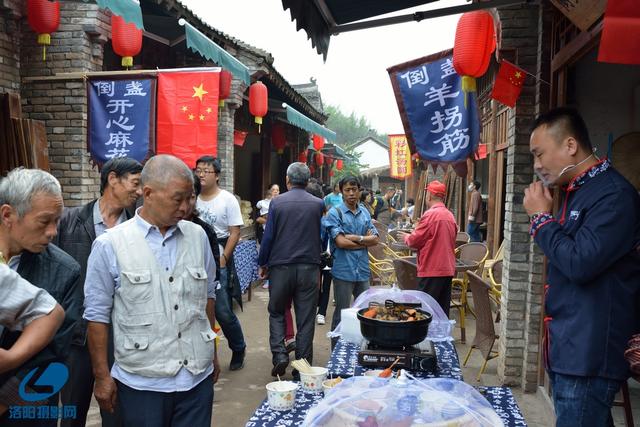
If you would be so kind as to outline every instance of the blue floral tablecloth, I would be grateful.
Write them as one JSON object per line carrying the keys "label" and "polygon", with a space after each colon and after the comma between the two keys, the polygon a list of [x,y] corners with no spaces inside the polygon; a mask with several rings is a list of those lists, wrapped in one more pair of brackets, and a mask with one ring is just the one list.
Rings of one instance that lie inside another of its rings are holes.
{"label": "blue floral tablecloth", "polygon": [[[344,378],[361,375],[367,370],[358,364],[357,358],[359,349],[357,345],[345,341],[339,340],[334,349],[327,365],[330,374],[334,377],[340,376]],[[412,371],[411,374],[418,378],[429,378],[440,377],[456,379],[462,381],[462,373],[456,349],[453,341],[441,341],[434,343],[438,364],[438,371],[434,374],[423,372]]]}
{"label": "blue floral tablecloth", "polygon": [[255,240],[246,240],[238,242],[233,254],[236,272],[240,283],[241,292],[244,294],[252,283],[253,282],[258,279],[258,257],[257,244]]}
{"label": "blue floral tablecloth", "polygon": [[[296,394],[296,403],[294,409],[290,411],[272,411],[265,399],[246,424],[246,427],[284,427],[301,425],[306,415],[310,408],[318,403],[323,397],[323,393],[304,393],[300,387]],[[527,425],[514,397],[511,391],[508,387],[478,387],[478,391],[484,396],[494,409],[503,422],[505,427],[519,427]]]}

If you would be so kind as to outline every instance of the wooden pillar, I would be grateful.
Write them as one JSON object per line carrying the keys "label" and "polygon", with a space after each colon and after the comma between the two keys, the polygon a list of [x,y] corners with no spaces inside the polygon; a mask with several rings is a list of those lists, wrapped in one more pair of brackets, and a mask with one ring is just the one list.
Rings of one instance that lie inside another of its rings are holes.
{"label": "wooden pillar", "polygon": [[496,150],[497,140],[496,142],[497,128],[497,101],[493,100],[491,107],[491,134],[487,141],[488,145],[489,167],[489,179],[487,215],[487,245],[492,256],[495,254],[496,250],[494,242],[495,238],[496,209],[501,206],[496,206],[497,192],[502,190],[496,188],[497,174],[497,160],[498,154]]}

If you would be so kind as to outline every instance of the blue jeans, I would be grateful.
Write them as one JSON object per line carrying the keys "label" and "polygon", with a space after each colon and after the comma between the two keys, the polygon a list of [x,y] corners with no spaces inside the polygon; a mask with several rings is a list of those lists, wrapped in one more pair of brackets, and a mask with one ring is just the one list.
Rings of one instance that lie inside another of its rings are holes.
{"label": "blue jeans", "polygon": [[482,242],[482,235],[480,231],[480,223],[476,223],[470,222],[467,227],[467,233],[469,234],[471,243],[472,242]]}
{"label": "blue jeans", "polygon": [[621,381],[598,377],[583,377],[549,372],[556,415],[556,427],[597,427],[614,426],[611,414],[611,407],[616,394],[620,389]]}
{"label": "blue jeans", "polygon": [[220,269],[220,287],[216,291],[215,315],[218,322],[219,323],[232,351],[243,351],[246,347],[242,330],[239,320],[233,310],[228,280],[228,271],[226,267]]}

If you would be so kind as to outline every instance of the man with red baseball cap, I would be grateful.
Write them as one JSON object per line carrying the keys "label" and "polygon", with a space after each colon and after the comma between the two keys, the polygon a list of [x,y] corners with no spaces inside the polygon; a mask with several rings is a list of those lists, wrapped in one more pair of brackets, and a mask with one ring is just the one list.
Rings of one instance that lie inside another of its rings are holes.
{"label": "man with red baseball cap", "polygon": [[416,228],[411,234],[399,233],[404,240],[406,245],[417,250],[417,275],[419,280],[418,288],[432,296],[439,304],[448,316],[449,312],[451,295],[451,285],[452,279],[455,274],[455,241],[458,228],[453,215],[446,207],[443,202],[446,194],[446,186],[435,179],[427,185],[427,204],[429,208],[422,216]]}

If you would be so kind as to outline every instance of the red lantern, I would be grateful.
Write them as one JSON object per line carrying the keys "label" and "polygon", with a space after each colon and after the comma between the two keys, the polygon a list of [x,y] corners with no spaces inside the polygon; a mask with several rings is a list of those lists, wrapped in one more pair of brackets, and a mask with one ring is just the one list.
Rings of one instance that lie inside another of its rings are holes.
{"label": "red lantern", "polygon": [[268,94],[267,87],[262,82],[258,81],[250,86],[249,91],[249,108],[250,112],[255,118],[255,123],[258,124],[259,132],[262,124],[262,118],[268,113]]}
{"label": "red lantern", "polygon": [[329,176],[332,177],[336,174],[335,173],[333,169],[332,168],[329,172]]}
{"label": "red lantern", "polygon": [[321,150],[324,146],[324,139],[322,136],[315,134],[313,136],[313,146],[316,151],[317,151]]}
{"label": "red lantern", "polygon": [[312,165],[309,166],[310,173],[312,176],[315,172],[315,167]]}
{"label": "red lantern", "polygon": [[343,161],[342,159],[338,159],[336,162],[336,167],[338,171],[339,169],[339,171],[343,169]]}
{"label": "red lantern", "polygon": [[282,154],[286,145],[286,132],[284,126],[279,122],[274,124],[272,128],[271,135],[272,144],[276,150],[278,154]]}
{"label": "red lantern", "polygon": [[476,83],[475,78],[481,76],[487,71],[491,57],[491,53],[495,50],[496,45],[494,23],[492,15],[486,11],[475,11],[463,14],[458,22],[456,32],[453,53],[453,65],[457,73],[462,76],[462,89],[464,93],[476,91]]}
{"label": "red lantern", "polygon": [[232,75],[228,70],[222,69],[220,73],[219,80],[219,106],[224,107],[225,100],[230,96],[231,91]]}
{"label": "red lantern", "polygon": [[120,16],[112,14],[111,18],[112,38],[112,46],[115,53],[122,57],[121,63],[123,67],[129,67],[133,66],[133,57],[139,54],[142,47],[142,30],[136,27],[134,23],[124,21],[124,19]]}
{"label": "red lantern", "polygon": [[317,152],[315,156],[315,159],[317,166],[321,167],[323,165],[324,161],[324,157],[322,153],[318,152]]}
{"label": "red lantern", "polygon": [[30,27],[38,34],[37,43],[43,46],[43,60],[46,60],[46,45],[51,45],[51,34],[57,30],[60,20],[60,3],[57,1],[53,2],[48,0],[27,0],[27,16]]}
{"label": "red lantern", "polygon": [[301,163],[307,163],[308,159],[308,157],[307,150],[301,151],[298,157],[298,161]]}
{"label": "red lantern", "polygon": [[333,161],[333,158],[331,158],[327,156],[326,158],[325,156],[325,162],[327,165],[331,165]]}

